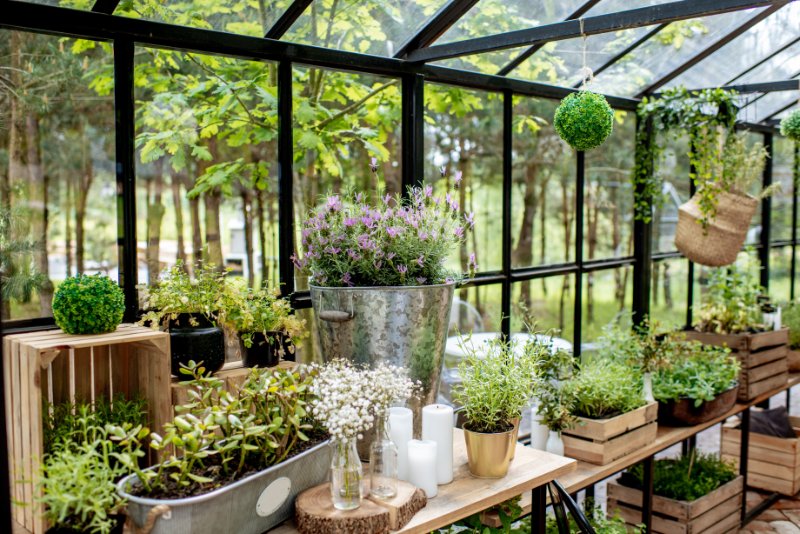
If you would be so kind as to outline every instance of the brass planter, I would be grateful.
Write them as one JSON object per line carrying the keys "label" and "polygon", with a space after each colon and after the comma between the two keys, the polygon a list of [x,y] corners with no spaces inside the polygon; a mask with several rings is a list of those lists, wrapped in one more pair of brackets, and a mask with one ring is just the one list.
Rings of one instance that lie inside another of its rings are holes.
{"label": "brass planter", "polygon": [[470,473],[477,478],[501,478],[507,475],[516,443],[514,437],[517,429],[513,428],[509,431],[498,433],[483,433],[473,432],[465,428],[464,433]]}
{"label": "brass planter", "polygon": [[513,437],[514,445],[510,449],[510,459],[512,462],[515,456],[516,444],[519,438],[519,427],[522,418],[518,417],[511,420],[511,422],[514,426],[513,433]]}

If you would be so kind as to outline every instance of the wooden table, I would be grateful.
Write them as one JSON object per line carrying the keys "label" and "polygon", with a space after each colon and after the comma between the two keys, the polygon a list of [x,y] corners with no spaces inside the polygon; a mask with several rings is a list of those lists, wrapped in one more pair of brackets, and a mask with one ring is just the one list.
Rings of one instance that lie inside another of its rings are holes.
{"label": "wooden table", "polygon": [[[506,477],[495,480],[475,478],[469,474],[463,432],[459,429],[455,429],[454,444],[454,481],[447,485],[439,486],[439,491],[437,496],[429,500],[427,506],[415,515],[413,519],[398,532],[411,534],[424,533],[440,528],[501,503],[520,494],[534,493],[534,498],[544,499],[544,489],[550,481],[561,478],[575,470],[578,462],[573,459],[567,458],[536,450],[517,444],[515,458]],[[296,534],[297,530],[290,521],[269,532],[273,534]],[[541,526],[543,531],[545,515],[540,513]]]}

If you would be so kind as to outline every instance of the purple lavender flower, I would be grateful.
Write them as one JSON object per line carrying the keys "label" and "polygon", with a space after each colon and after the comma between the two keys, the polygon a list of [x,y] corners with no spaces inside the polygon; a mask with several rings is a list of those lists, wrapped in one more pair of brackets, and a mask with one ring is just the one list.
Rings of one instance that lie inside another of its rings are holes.
{"label": "purple lavender flower", "polygon": [[477,271],[478,266],[475,253],[471,253],[469,257],[468,264],[468,268],[471,273]]}
{"label": "purple lavender flower", "polygon": [[395,256],[396,254],[393,252],[389,252],[386,256],[387,260],[391,261]]}
{"label": "purple lavender flower", "polygon": [[351,280],[351,275],[349,272],[345,272],[341,280],[345,285],[352,287],[353,285],[352,281]]}
{"label": "purple lavender flower", "polygon": [[326,204],[328,210],[336,212],[340,211],[342,206],[341,201],[338,195],[333,195],[328,197]]}
{"label": "purple lavender flower", "polygon": [[426,185],[424,188],[424,193],[425,197],[429,198],[432,196],[433,192],[433,187],[430,185]]}
{"label": "purple lavender flower", "polygon": [[462,239],[464,236],[464,228],[460,226],[454,230],[454,236],[459,239]]}
{"label": "purple lavender flower", "polygon": [[344,227],[351,227],[357,224],[358,220],[352,217],[347,217],[343,219],[342,223]]}
{"label": "purple lavender flower", "polygon": [[396,266],[396,270],[397,270],[399,274],[404,275],[406,274],[408,270],[407,266],[403,264],[400,264]]}
{"label": "purple lavender flower", "polygon": [[349,249],[348,248],[347,253],[350,258],[355,261],[359,261],[361,259],[361,255],[353,249]]}
{"label": "purple lavender flower", "polygon": [[475,213],[471,212],[465,215],[465,219],[468,224],[469,224],[470,228],[474,228],[474,214]]}
{"label": "purple lavender flower", "polygon": [[424,241],[428,239],[428,237],[429,237],[427,232],[421,230],[419,231],[418,232],[418,238],[421,240],[419,241]]}
{"label": "purple lavender flower", "polygon": [[378,261],[373,262],[373,265],[376,270],[380,270],[382,266],[382,261],[380,260],[376,260]]}
{"label": "purple lavender flower", "polygon": [[394,238],[398,235],[403,232],[402,228],[398,227],[390,226],[391,227],[387,227],[386,231],[390,238]]}
{"label": "purple lavender flower", "polygon": [[442,165],[439,170],[441,176],[444,177],[445,177],[447,173],[447,169],[445,165]]}
{"label": "purple lavender flower", "polygon": [[416,260],[416,262],[420,267],[424,267],[424,255],[420,255]]}
{"label": "purple lavender flower", "polygon": [[373,173],[377,173],[378,167],[378,163],[377,158],[373,157],[370,161],[370,169]]}
{"label": "purple lavender flower", "polygon": [[454,178],[454,186],[457,190],[459,188],[462,181],[462,175],[463,175],[462,171],[457,171]]}

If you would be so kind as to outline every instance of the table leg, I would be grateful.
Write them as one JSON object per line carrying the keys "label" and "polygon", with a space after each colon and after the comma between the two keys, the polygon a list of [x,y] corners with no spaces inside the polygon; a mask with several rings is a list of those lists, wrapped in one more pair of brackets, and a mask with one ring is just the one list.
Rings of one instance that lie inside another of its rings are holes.
{"label": "table leg", "polygon": [[546,485],[543,485],[536,488],[532,489],[532,493],[531,534],[545,534],[546,530],[547,503],[546,498]]}
{"label": "table leg", "polygon": [[642,461],[643,471],[642,513],[642,522],[644,526],[644,532],[649,534],[652,530],[652,511],[653,489],[654,457],[652,455]]}
{"label": "table leg", "polygon": [[741,518],[741,524],[744,525],[746,521],[747,515],[747,470],[749,447],[750,417],[750,406],[742,412],[741,417],[740,432],[741,436],[740,447],[740,473],[743,478],[743,485],[744,489],[742,495]]}
{"label": "table leg", "polygon": [[585,489],[585,498],[594,502],[595,498],[595,486],[596,485],[592,484]]}

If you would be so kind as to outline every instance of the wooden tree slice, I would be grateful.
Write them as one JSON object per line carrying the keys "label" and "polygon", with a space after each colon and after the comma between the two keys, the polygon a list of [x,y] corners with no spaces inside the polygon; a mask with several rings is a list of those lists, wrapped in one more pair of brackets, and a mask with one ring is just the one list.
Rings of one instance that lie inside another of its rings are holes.
{"label": "wooden tree slice", "polygon": [[329,482],[306,490],[297,497],[295,504],[295,515],[298,531],[302,534],[337,534],[345,532],[352,534],[381,534],[398,529],[410,521],[414,514],[427,504],[427,499],[423,491],[406,482],[398,481],[398,495],[389,501],[378,500],[371,497],[363,500],[359,508],[349,511],[335,510],[331,499]]}

